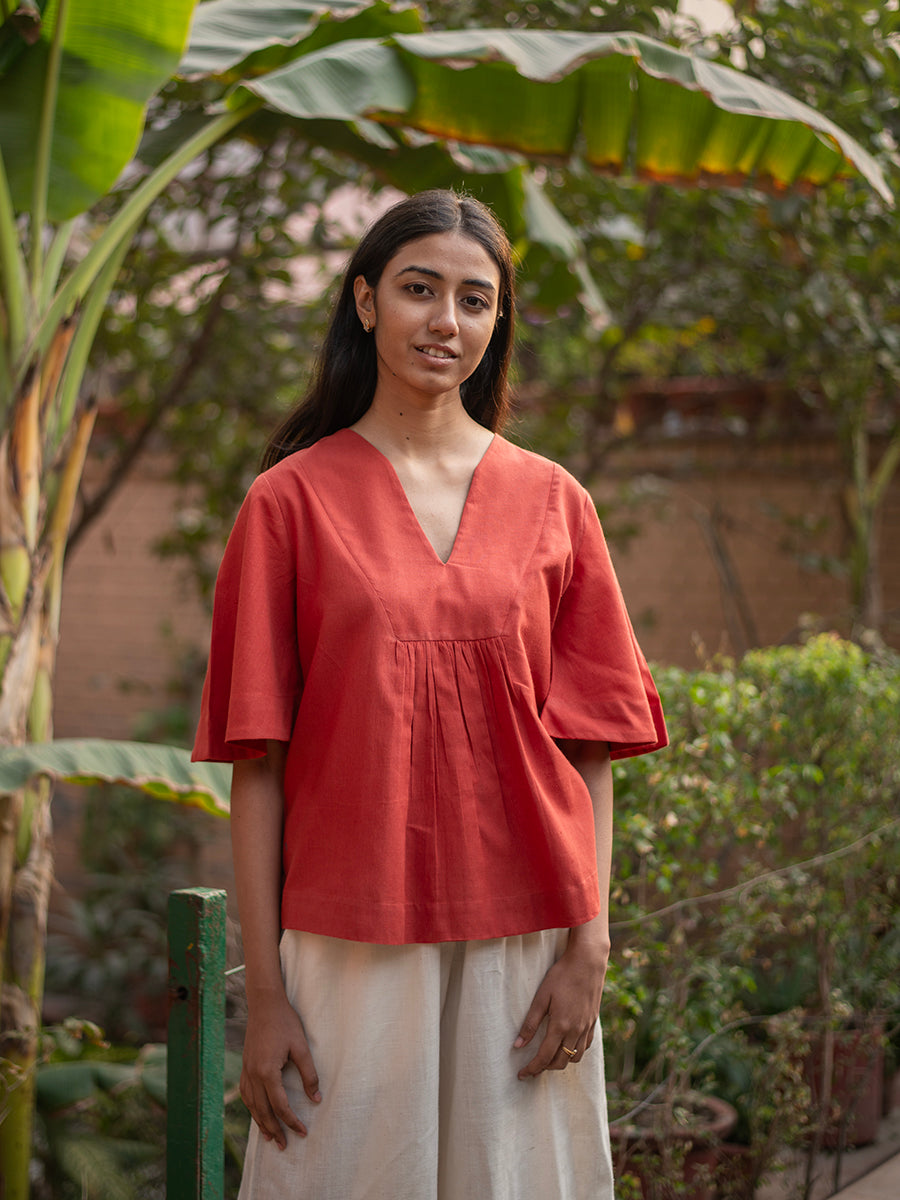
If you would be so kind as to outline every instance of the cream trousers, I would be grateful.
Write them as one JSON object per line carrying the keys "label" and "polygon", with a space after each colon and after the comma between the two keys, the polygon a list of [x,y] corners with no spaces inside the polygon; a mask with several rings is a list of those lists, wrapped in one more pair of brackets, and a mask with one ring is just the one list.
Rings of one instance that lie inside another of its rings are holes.
{"label": "cream trousers", "polygon": [[288,996],[302,1018],[320,1080],[323,1100],[315,1106],[305,1098],[296,1068],[289,1063],[284,1076],[290,1103],[310,1132],[306,1139],[289,1132],[285,1151],[259,1138],[253,1122],[239,1200],[612,1200],[613,1190],[600,1032],[580,1063],[522,1082],[516,1072],[535,1055],[542,1029],[530,1046],[514,1051],[513,1042],[542,978],[565,946],[567,931],[550,931],[483,941],[391,946],[364,944],[293,931],[283,934],[281,955]]}

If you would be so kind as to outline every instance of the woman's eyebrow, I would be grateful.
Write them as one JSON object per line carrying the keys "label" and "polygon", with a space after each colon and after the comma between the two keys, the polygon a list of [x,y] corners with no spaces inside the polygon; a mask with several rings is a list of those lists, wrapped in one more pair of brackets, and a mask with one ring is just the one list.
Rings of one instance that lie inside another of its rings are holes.
{"label": "woman's eyebrow", "polygon": [[[413,273],[422,274],[443,281],[445,277],[438,271],[432,268],[414,265],[410,265],[397,272],[395,278],[399,277],[406,273]],[[477,278],[469,278],[462,280],[462,284],[466,286],[473,286],[492,291],[496,290],[495,286],[489,281]]]}

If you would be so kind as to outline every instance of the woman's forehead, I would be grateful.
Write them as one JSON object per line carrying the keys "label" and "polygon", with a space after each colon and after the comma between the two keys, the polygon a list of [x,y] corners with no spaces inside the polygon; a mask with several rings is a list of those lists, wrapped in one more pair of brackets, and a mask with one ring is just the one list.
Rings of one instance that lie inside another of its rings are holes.
{"label": "woman's forehead", "polygon": [[500,272],[496,262],[487,250],[475,239],[459,231],[452,231],[426,235],[406,243],[386,264],[385,275],[393,276],[413,267],[425,268],[429,274],[435,274],[450,281],[481,282],[496,288],[500,281]]}

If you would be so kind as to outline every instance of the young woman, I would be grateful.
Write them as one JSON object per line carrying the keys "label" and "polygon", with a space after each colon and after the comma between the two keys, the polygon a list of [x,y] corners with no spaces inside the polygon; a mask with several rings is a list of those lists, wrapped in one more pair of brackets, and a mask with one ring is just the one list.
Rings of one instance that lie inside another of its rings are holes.
{"label": "young woman", "polygon": [[402,201],[372,225],[350,261],[310,393],[275,435],[229,540],[217,583],[211,654],[194,757],[234,762],[231,836],[245,955],[248,1014],[241,1091],[254,1119],[241,1193],[243,1200],[594,1200],[613,1196],[598,1015],[607,960],[612,791],[610,758],[656,750],[666,738],[658,696],[633,635],[590,497],[563,469],[502,439],[513,331],[514,280],[509,242],[489,211],[474,200],[434,190]]}

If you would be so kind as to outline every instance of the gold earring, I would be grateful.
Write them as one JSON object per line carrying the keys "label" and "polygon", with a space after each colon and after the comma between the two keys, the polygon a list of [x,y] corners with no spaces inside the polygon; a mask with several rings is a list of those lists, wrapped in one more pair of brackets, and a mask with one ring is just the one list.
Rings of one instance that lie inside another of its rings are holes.
{"label": "gold earring", "polygon": [[363,322],[364,331],[368,334],[370,331],[370,325],[368,319],[364,317]]}

